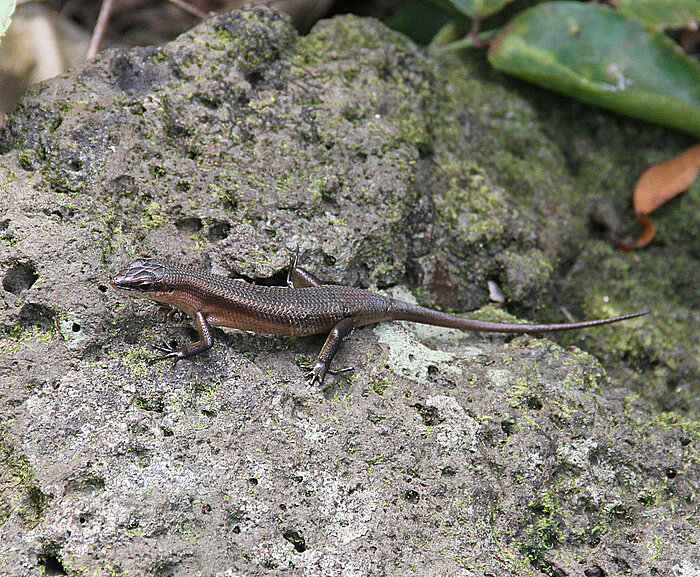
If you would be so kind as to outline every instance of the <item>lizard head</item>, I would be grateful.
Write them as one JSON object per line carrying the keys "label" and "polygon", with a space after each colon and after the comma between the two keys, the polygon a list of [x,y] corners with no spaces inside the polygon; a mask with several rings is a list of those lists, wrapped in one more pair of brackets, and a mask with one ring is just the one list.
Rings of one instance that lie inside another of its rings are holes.
{"label": "lizard head", "polygon": [[111,280],[111,284],[116,290],[125,292],[133,296],[153,299],[157,293],[163,291],[163,281],[166,274],[166,264],[156,259],[137,259],[132,262]]}

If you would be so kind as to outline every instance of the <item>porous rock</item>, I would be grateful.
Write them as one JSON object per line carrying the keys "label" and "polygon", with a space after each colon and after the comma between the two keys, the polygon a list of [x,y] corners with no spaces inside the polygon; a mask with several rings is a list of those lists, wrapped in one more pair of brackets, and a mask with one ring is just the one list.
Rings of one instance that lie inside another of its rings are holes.
{"label": "porous rock", "polygon": [[[135,255],[144,253],[279,282],[290,253],[298,248],[306,266],[328,281],[387,287],[407,282],[424,302],[463,309],[485,303],[488,279],[499,279],[508,297],[525,311],[538,304],[560,262],[573,258],[585,222],[577,213],[578,201],[559,148],[539,130],[532,108],[502,88],[488,111],[468,104],[468,74],[446,83],[437,61],[376,22],[346,17],[319,24],[308,37],[298,38],[285,18],[264,8],[217,16],[163,48],[105,52],[96,62],[32,89],[0,136],[0,275],[2,279],[0,390],[0,570],[5,576],[62,575],[539,575],[692,574],[700,565],[697,543],[698,425],[680,415],[656,414],[622,382],[611,381],[595,357],[532,337],[508,339],[392,324],[357,331],[344,345],[337,362],[357,369],[319,389],[305,386],[299,365],[315,354],[323,338],[292,340],[216,330],[218,344],[208,354],[177,366],[148,364],[148,345],[161,339],[192,340],[188,325],[168,323],[152,304],[127,302],[108,287],[108,277]],[[485,118],[508,125],[507,106],[518,116],[509,147],[502,147]],[[537,178],[519,180],[516,163],[529,163]]]}

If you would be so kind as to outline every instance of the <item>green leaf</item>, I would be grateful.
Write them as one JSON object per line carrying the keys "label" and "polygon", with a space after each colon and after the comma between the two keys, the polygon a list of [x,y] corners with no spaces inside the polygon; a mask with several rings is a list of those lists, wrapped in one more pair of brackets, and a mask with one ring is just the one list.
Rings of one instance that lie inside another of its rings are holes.
{"label": "green leaf", "polygon": [[452,19],[450,15],[435,4],[426,0],[407,0],[397,12],[383,22],[388,26],[408,36],[415,42],[421,45],[427,45],[443,26]]}
{"label": "green leaf", "polygon": [[15,0],[0,0],[0,37],[4,34],[10,23],[10,18],[15,8]]}
{"label": "green leaf", "polygon": [[697,29],[700,22],[700,1],[696,0],[616,0],[612,3],[622,12],[639,17],[649,26],[658,30],[671,29]]}
{"label": "green leaf", "polygon": [[505,6],[514,0],[431,0],[437,5],[445,9],[450,9],[471,18],[476,16],[482,18],[486,17],[499,11]]}
{"label": "green leaf", "polygon": [[535,6],[517,15],[493,41],[489,51],[489,60],[496,69],[568,95],[588,103],[608,108],[623,114],[660,123],[700,136],[700,64],[681,51],[679,47],[661,33],[647,30],[639,19],[627,17],[606,6],[573,2],[553,2]]}

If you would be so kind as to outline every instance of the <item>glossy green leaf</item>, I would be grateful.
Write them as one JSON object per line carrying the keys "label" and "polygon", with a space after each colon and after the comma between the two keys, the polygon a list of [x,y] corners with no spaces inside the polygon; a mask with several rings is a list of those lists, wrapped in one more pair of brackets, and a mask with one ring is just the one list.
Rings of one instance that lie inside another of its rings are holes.
{"label": "glossy green leaf", "polygon": [[477,16],[482,18],[498,12],[505,6],[514,0],[431,0],[436,4],[446,9],[450,9],[471,18]]}
{"label": "glossy green leaf", "polygon": [[700,0],[615,0],[614,5],[622,12],[639,17],[649,26],[658,30],[671,29],[696,29],[700,23]]}
{"label": "glossy green leaf", "polygon": [[608,108],[623,114],[660,123],[695,134],[700,135],[700,65],[661,33],[647,30],[639,19],[627,17],[606,6],[573,2],[554,2],[535,6],[519,14],[496,37],[489,50],[489,60],[496,69],[568,95],[588,103]]}
{"label": "glossy green leaf", "polygon": [[4,34],[10,23],[11,16],[14,11],[15,7],[15,0],[0,0],[0,37]]}

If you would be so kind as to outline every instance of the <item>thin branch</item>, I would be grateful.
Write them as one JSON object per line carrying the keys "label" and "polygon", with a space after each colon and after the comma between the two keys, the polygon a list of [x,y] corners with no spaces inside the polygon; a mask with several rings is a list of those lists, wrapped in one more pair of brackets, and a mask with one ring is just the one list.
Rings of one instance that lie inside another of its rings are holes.
{"label": "thin branch", "polygon": [[183,0],[168,0],[173,4],[182,10],[202,20],[208,19],[209,15],[196,7],[187,2]]}
{"label": "thin branch", "polygon": [[111,13],[112,10],[113,0],[103,0],[101,6],[86,55],[86,60],[90,61],[94,60],[99,50],[100,44],[104,36]]}

